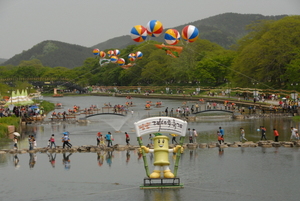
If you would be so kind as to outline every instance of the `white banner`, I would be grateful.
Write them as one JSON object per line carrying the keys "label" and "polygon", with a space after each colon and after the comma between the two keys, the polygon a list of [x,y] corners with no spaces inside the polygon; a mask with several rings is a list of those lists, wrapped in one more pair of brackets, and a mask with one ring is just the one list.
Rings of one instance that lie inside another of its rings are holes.
{"label": "white banner", "polygon": [[137,136],[139,137],[146,134],[155,133],[172,133],[177,134],[181,136],[186,136],[187,122],[180,119],[169,117],[152,117],[150,118],[144,119],[134,123],[136,131]]}

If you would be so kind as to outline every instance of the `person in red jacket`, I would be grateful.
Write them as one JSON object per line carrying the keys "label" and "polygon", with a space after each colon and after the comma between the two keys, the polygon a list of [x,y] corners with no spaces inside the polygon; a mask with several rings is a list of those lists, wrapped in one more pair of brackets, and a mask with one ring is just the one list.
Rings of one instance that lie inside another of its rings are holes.
{"label": "person in red jacket", "polygon": [[278,132],[274,127],[273,131],[275,138],[275,142],[278,142],[279,133]]}

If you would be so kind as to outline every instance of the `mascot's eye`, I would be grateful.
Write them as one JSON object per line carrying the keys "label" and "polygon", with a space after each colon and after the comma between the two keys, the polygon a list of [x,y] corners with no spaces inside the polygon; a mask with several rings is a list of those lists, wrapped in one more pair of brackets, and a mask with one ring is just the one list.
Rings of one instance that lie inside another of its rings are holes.
{"label": "mascot's eye", "polygon": [[164,143],[164,140],[161,142]]}
{"label": "mascot's eye", "polygon": [[160,143],[160,140],[158,140],[158,143]]}

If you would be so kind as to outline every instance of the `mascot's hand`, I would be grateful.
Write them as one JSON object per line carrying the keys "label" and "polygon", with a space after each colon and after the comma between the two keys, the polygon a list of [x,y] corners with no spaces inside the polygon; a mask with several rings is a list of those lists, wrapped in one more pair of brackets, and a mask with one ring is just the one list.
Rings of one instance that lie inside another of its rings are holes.
{"label": "mascot's hand", "polygon": [[173,150],[174,154],[175,153],[179,150],[177,149],[180,149],[180,152],[183,153],[184,149],[181,145],[177,145]]}
{"label": "mascot's hand", "polygon": [[147,153],[149,153],[149,148],[145,146],[141,146],[140,150],[139,148],[140,153],[142,153],[142,149]]}

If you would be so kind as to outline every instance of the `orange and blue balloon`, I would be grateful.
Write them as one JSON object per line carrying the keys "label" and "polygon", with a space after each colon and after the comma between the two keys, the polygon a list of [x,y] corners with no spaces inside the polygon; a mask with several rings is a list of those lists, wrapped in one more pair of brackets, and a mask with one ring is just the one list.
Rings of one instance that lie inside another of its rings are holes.
{"label": "orange and blue balloon", "polygon": [[94,49],[93,52],[94,55],[99,55],[99,51],[101,50],[98,49]]}
{"label": "orange and blue balloon", "polygon": [[116,56],[111,56],[110,60],[112,63],[116,63],[118,61],[118,57]]}
{"label": "orange and blue balloon", "polygon": [[125,64],[125,60],[123,58],[119,58],[117,61],[117,63],[119,66],[123,66]]}
{"label": "orange and blue balloon", "polygon": [[135,54],[137,59],[141,59],[143,57],[143,53],[139,51],[137,51],[136,54]]}
{"label": "orange and blue balloon", "polygon": [[145,27],[141,25],[138,25],[134,26],[131,30],[131,36],[132,40],[136,41],[137,42],[142,42],[146,39],[147,35],[147,31]]}
{"label": "orange and blue balloon", "polygon": [[148,22],[147,27],[147,31],[148,35],[150,35],[152,37],[158,37],[163,31],[163,26],[161,22],[157,20],[152,20]]}
{"label": "orange and blue balloon", "polygon": [[190,42],[190,43],[195,41],[195,39],[196,41],[199,35],[199,32],[197,28],[195,26],[191,25],[189,25],[185,26],[182,30],[182,37],[185,41]]}
{"label": "orange and blue balloon", "polygon": [[164,40],[165,38],[166,43],[170,45],[174,45],[178,43],[180,40],[180,33],[175,29],[168,29],[165,33]]}
{"label": "orange and blue balloon", "polygon": [[136,54],[132,53],[131,52],[128,56],[128,59],[131,61],[135,61],[136,59]]}
{"label": "orange and blue balloon", "polygon": [[114,51],[112,50],[110,50],[107,52],[108,56],[109,57],[114,56]]}

